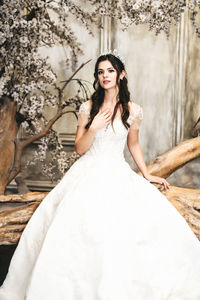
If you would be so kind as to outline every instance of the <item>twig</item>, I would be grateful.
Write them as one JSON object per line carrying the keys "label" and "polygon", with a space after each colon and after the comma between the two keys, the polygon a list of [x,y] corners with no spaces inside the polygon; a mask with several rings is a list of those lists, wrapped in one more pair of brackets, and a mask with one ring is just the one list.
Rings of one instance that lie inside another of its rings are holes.
{"label": "twig", "polygon": [[66,87],[67,85],[72,79],[79,71],[81,69],[88,63],[92,60],[90,59],[91,60],[86,61],[88,62],[82,63],[82,65],[69,77],[70,78],[65,81],[61,81],[64,82],[65,82],[65,83],[61,89],[62,92]]}

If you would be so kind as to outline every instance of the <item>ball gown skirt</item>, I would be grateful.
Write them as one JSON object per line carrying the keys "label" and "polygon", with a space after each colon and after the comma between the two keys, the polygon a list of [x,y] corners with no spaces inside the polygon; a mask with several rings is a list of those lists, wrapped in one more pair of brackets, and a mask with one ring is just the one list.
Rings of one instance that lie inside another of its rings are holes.
{"label": "ball gown skirt", "polygon": [[10,264],[9,271],[3,285],[0,289],[0,300],[200,300],[200,243],[184,219],[168,200],[148,181],[134,172],[125,160],[123,154],[124,145],[127,137],[127,132],[120,119],[116,119],[114,123],[115,133],[111,127],[99,130],[90,149],[74,163],[57,186],[48,194],[36,210],[25,228]]}

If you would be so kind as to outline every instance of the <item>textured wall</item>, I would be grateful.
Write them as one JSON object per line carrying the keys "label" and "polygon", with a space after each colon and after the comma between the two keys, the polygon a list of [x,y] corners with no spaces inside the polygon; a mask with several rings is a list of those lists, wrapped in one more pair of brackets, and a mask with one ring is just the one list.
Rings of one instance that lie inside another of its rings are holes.
{"label": "textured wall", "polygon": [[145,26],[136,26],[131,28],[128,32],[124,32],[117,30],[115,41],[116,46],[126,59],[127,65],[127,69],[130,91],[131,91],[132,99],[143,107],[144,114],[144,118],[141,130],[141,141],[146,161],[149,162],[159,154],[164,152],[168,149],[172,147],[174,130],[173,124],[174,118],[174,87],[176,52],[175,53],[176,42],[174,37],[175,33],[173,31],[169,40],[167,40],[165,35],[163,34],[157,37],[152,32],[148,32]]}

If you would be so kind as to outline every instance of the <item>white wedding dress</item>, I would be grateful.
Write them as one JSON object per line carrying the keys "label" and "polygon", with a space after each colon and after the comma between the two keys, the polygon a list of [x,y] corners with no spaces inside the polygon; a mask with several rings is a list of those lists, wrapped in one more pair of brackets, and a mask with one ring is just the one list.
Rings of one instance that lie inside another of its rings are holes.
{"label": "white wedding dress", "polygon": [[[124,159],[123,151],[128,132],[123,125],[120,118],[115,118],[114,123],[114,131],[111,125],[98,131],[90,149],[75,162],[60,182],[46,197],[39,206],[28,223],[22,235],[11,262],[9,271],[3,285],[0,289],[0,300],[200,300],[200,243],[184,219],[166,198],[148,181],[135,173]],[[142,116],[140,106],[133,104],[133,111],[128,120],[132,128],[138,128]],[[86,103],[81,105],[79,117],[79,122],[89,114]]]}

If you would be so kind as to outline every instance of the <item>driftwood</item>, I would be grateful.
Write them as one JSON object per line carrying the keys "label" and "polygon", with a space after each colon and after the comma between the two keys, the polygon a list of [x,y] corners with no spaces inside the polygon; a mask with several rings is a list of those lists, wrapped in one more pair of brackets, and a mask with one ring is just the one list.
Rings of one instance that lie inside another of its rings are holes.
{"label": "driftwood", "polygon": [[153,162],[153,163],[148,166],[148,170],[150,174],[163,177],[166,178],[171,175],[174,171],[186,164],[188,162],[200,156],[200,136],[195,138],[187,140],[181,143],[175,147],[168,151],[162,155],[158,156]]}
{"label": "driftwood", "polygon": [[173,205],[185,219],[191,228],[198,238],[200,241],[200,189],[188,189],[172,186],[170,186],[170,189],[161,191]]}
{"label": "driftwood", "polygon": [[41,202],[43,199],[48,193],[49,192],[29,192],[31,193],[23,194],[18,194],[4,195],[0,195],[0,201],[1,205],[3,203],[22,203]]}
{"label": "driftwood", "polygon": [[[7,195],[9,196],[0,195],[0,245],[7,244],[14,244],[18,242],[22,232],[31,216],[40,203],[48,193],[40,193],[29,193],[21,195]],[[173,171],[180,167],[188,161],[200,156],[200,137],[199,137],[185,141],[169,151],[155,159],[153,163],[148,166],[149,173],[167,178]],[[165,191],[162,186],[156,185],[186,220],[193,231],[200,240],[200,189],[188,189],[172,186],[171,185],[169,190]]]}
{"label": "driftwood", "polygon": [[[5,245],[14,244],[18,242],[20,238],[21,234],[32,215],[38,206],[44,198],[48,193],[34,192],[36,193],[30,193],[19,195],[7,195],[9,196],[1,195],[0,198],[1,207],[0,216],[0,245]],[[7,206],[12,202],[13,206]]]}
{"label": "driftwood", "polygon": [[18,207],[6,210],[7,211],[2,211],[0,214],[0,244],[13,244],[17,243],[21,235],[21,234],[32,215],[35,210],[38,206],[40,202],[36,202],[34,203],[28,204],[24,207]]}

